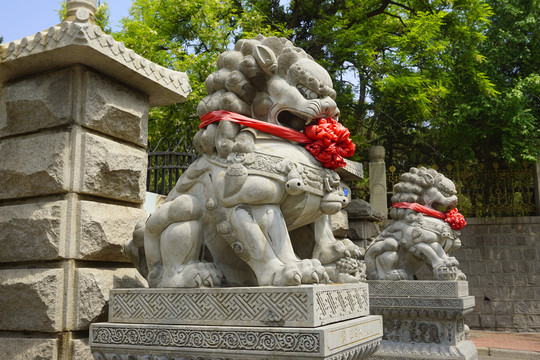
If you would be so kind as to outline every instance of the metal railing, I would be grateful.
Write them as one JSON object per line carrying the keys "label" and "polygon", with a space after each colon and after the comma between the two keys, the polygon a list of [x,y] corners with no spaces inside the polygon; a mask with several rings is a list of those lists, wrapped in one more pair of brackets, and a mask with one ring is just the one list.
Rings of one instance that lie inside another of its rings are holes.
{"label": "metal railing", "polygon": [[172,142],[168,139],[164,138],[160,139],[156,146],[152,148],[149,147],[147,152],[148,156],[147,185],[146,184],[147,191],[156,193],[166,195],[171,191],[180,177],[190,164],[194,162],[197,158],[193,145],[190,139],[184,137],[178,141]]}

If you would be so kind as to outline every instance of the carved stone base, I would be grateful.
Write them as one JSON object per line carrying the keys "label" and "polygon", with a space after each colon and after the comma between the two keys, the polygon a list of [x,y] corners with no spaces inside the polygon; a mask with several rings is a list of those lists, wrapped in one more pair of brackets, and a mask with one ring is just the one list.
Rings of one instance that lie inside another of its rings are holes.
{"label": "carved stone base", "polygon": [[96,360],[137,359],[184,360],[191,359],[345,359],[363,359],[375,352],[382,338],[382,320],[380,316],[368,315],[369,303],[366,284],[339,284],[335,285],[309,285],[297,287],[274,287],[195,289],[126,289],[111,291],[109,323],[92,324],[90,330],[90,346]]}
{"label": "carved stone base", "polygon": [[468,328],[463,321],[464,315],[472,311],[474,306],[474,297],[468,295],[468,283],[464,281],[369,281],[370,310],[372,314],[383,315],[384,336],[379,349],[370,359],[400,360],[409,359],[462,359],[470,360],[478,358],[476,347],[468,338]]}

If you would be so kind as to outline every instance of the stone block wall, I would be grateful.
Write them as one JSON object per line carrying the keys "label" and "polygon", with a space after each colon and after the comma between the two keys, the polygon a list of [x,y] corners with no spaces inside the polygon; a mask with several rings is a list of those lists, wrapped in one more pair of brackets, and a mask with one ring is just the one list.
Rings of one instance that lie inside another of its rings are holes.
{"label": "stone block wall", "polygon": [[87,344],[88,329],[91,322],[106,320],[109,290],[113,288],[145,286],[145,281],[122,254],[122,246],[130,237],[136,222],[144,220],[142,205],[145,195],[147,120],[149,104],[148,96],[81,65],[77,65],[9,81],[0,88],[0,209],[0,336],[0,354],[7,359],[92,359]]}
{"label": "stone block wall", "polygon": [[471,294],[475,296],[476,305],[473,313],[466,316],[466,322],[471,328],[502,331],[533,332],[540,332],[540,217],[509,217],[491,219],[467,218],[468,225],[461,231],[462,247],[454,253],[460,263],[460,267],[467,276]]}

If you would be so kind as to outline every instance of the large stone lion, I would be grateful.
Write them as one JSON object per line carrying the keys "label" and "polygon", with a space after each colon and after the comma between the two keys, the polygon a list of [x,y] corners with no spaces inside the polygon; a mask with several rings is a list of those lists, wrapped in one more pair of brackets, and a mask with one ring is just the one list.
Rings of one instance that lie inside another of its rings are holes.
{"label": "large stone lion", "polygon": [[[362,279],[358,264],[359,249],[349,240],[335,240],[328,215],[336,213],[349,203],[350,197],[336,172],[323,166],[301,145],[232,121],[245,116],[276,125],[278,131],[301,133],[306,125],[316,123],[322,118],[337,118],[339,114],[330,75],[301,49],[294,47],[290,41],[282,38],[257,36],[254,40],[239,40],[234,49],[221,54],[218,59],[218,70],[209,76],[205,84],[209,95],[200,102],[197,113],[205,120],[209,115],[222,121],[206,122],[193,139],[200,156],[183,174],[163,205],[150,216],[145,225],[136,229],[134,239],[125,248],[152,287],[244,286],[261,285],[295,285],[325,281],[354,282]],[[301,259],[294,252],[289,231],[302,229],[313,238],[311,259]]]}
{"label": "large stone lion", "polygon": [[[466,223],[455,207],[458,201],[456,188],[453,182],[433,169],[413,168],[401,176],[401,182],[395,185],[392,200],[393,205],[390,213],[391,221],[375,239],[366,251],[365,258],[368,280],[413,280],[418,270],[426,264],[433,272],[435,280],[465,280],[465,276],[458,268],[459,262],[453,257],[449,256],[448,252],[460,247],[459,231]],[[446,213],[436,210],[439,208],[445,209]]]}

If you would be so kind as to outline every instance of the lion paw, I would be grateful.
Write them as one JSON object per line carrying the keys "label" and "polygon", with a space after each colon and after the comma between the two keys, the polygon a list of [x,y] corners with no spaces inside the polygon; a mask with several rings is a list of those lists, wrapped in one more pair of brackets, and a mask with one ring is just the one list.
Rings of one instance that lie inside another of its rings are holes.
{"label": "lion paw", "polygon": [[310,284],[322,282],[329,283],[329,278],[324,267],[320,263],[317,259],[306,259],[296,263],[283,266],[282,268],[275,272],[272,278],[271,285],[278,286],[285,286],[305,284]]}
{"label": "lion paw", "polygon": [[349,239],[337,240],[333,242],[327,244],[323,246],[318,244],[317,243],[313,252],[313,257],[319,260],[323,264],[329,264],[343,258],[348,257],[357,258],[361,258],[363,255],[362,249],[357,246],[351,241]]}
{"label": "lion paw", "polygon": [[437,280],[457,280],[459,276],[460,277],[465,276],[456,266],[447,266],[443,264],[441,264],[433,269],[434,278]]}
{"label": "lion paw", "polygon": [[455,267],[459,266],[459,264],[458,260],[454,257],[448,257],[444,262],[446,266],[451,267]]}
{"label": "lion paw", "polygon": [[318,259],[306,259],[301,261],[297,265],[299,270],[302,275],[302,283],[306,284],[310,284],[314,283],[318,284],[321,282],[329,283],[329,278],[324,267],[323,267]]}
{"label": "lion paw", "polygon": [[188,288],[221,286],[223,276],[221,272],[215,267],[213,263],[200,262],[198,263],[191,263],[182,265],[172,274],[167,274],[170,276],[163,276],[163,280],[157,287],[183,287]]}
{"label": "lion paw", "polygon": [[408,280],[409,278],[408,274],[403,270],[399,269],[395,269],[388,272],[387,272],[385,277],[384,280]]}

